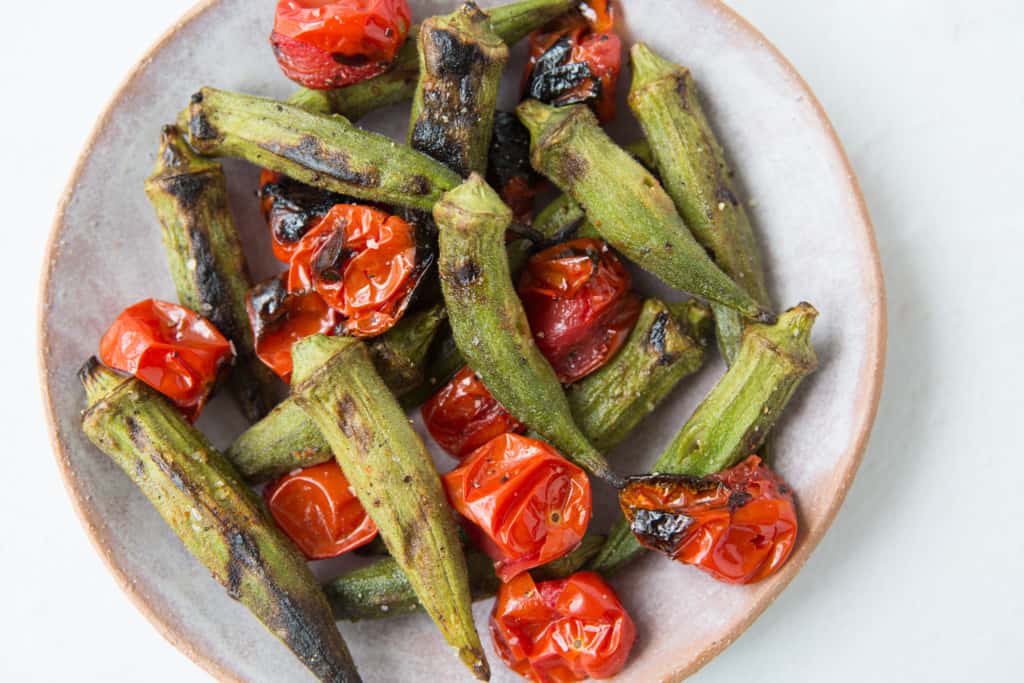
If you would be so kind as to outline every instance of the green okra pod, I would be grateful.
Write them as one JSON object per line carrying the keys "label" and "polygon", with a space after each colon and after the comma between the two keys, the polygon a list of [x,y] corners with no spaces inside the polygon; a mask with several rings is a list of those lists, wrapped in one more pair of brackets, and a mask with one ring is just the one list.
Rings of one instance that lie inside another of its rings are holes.
{"label": "green okra pod", "polygon": [[145,495],[194,556],[210,571],[231,597],[241,602],[322,681],[351,682],[360,680],[323,593],[304,560],[291,543],[264,514],[257,498],[219,452],[167,401],[140,381],[115,374],[92,358],[80,374],[89,403],[81,421],[87,438],[119,465]]}
{"label": "green okra pod", "polygon": [[326,116],[273,100],[203,87],[193,98],[187,111],[189,142],[201,155],[237,157],[310,185],[363,200],[429,211],[443,193],[459,184],[459,176],[431,158],[393,141],[388,137],[360,129],[339,116]]}
{"label": "green okra pod", "polygon": [[[652,468],[653,473],[706,476],[730,467],[757,450],[804,378],[817,367],[817,359],[810,341],[811,329],[818,313],[811,304],[803,303],[780,315],[775,325],[752,324],[744,328],[742,346],[735,362],[704,400]],[[616,571],[643,551],[623,520],[614,527],[605,545],[590,567],[596,571],[607,573]]]}
{"label": "green okra pod", "polygon": [[738,310],[746,317],[763,321],[772,321],[773,315],[719,269],[690,233],[671,200],[653,175],[611,140],[600,127],[594,114],[584,104],[557,108],[529,99],[518,107],[517,113],[532,135],[532,165],[582,206],[593,225],[612,246],[671,286]]}
{"label": "green okra pod", "polygon": [[486,172],[496,104],[501,77],[509,55],[508,47],[491,28],[489,16],[473,2],[467,2],[451,14],[431,18],[423,22],[417,37],[420,68],[419,82],[413,101],[408,142],[411,147],[436,159],[463,177],[475,172],[482,174]]}
{"label": "green okra pod", "polygon": [[455,519],[428,451],[407,420],[406,415],[373,366],[366,346],[356,339],[316,335],[298,342],[293,349],[293,398],[317,425],[333,452],[353,491],[376,524],[389,552],[408,579],[416,595],[449,644],[457,650],[461,659],[480,680],[489,679],[489,668],[470,611],[471,600],[465,560],[459,540]]}
{"label": "green okra pod", "polygon": [[[658,171],[665,189],[696,239],[707,249],[722,270],[762,305],[769,305],[765,275],[754,233],[738,193],[722,147],[701,106],[696,86],[689,70],[661,58],[644,43],[637,43],[631,50],[633,77],[628,101],[648,139]],[[737,315],[721,307],[715,308],[719,345],[727,362],[734,362],[741,340],[742,322]]]}
{"label": "green okra pod", "polygon": [[245,298],[251,282],[237,230],[228,206],[224,172],[218,162],[200,157],[191,150],[176,127],[168,126],[163,129],[156,167],[145,183],[145,190],[160,222],[168,262],[180,303],[210,320],[234,345],[237,357],[228,379],[228,385],[247,419],[254,422],[266,414],[274,404],[277,393],[278,379],[255,355],[254,341],[246,309]]}
{"label": "green okra pod", "polygon": [[545,438],[565,456],[593,475],[617,486],[622,481],[611,469],[605,459],[587,440],[576,425],[562,387],[548,362],[536,347],[521,303],[515,291],[504,246],[504,235],[512,220],[511,211],[478,174],[473,174],[465,183],[445,195],[434,209],[434,217],[439,229],[439,273],[453,335],[459,350],[493,395],[512,415]]}

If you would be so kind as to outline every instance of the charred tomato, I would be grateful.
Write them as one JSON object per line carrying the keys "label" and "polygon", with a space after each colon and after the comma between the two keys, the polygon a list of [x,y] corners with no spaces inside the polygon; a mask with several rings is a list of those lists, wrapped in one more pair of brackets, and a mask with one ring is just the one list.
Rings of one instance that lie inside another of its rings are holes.
{"label": "charred tomato", "polygon": [[303,236],[316,226],[335,204],[350,202],[350,198],[309,186],[276,172],[265,170],[261,173],[259,193],[262,213],[270,228],[273,251],[276,258],[285,263],[289,263],[294,252]]}
{"label": "charred tomato", "polygon": [[488,183],[498,191],[503,201],[512,209],[516,222],[527,226],[532,220],[534,199],[542,188],[542,180],[533,169],[530,162],[530,134],[513,112],[497,111],[495,115],[494,128],[489,154],[487,177]]}

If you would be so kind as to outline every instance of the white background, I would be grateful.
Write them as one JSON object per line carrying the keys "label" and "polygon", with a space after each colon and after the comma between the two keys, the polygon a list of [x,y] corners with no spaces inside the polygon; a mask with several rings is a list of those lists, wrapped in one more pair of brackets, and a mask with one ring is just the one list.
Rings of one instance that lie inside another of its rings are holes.
{"label": "white background", "polygon": [[[849,153],[874,219],[888,287],[890,335],[887,376],[879,416],[862,469],[832,530],[794,583],[740,640],[692,680],[706,683],[750,678],[763,681],[1020,681],[1020,647],[1024,642],[1024,370],[1024,207],[1024,4],[1018,1],[888,0],[734,0],[732,4],[780,47],[819,95]],[[191,6],[191,0],[4,2],[0,65],[4,94],[0,112],[0,228],[8,256],[1,272],[4,320],[0,341],[3,484],[0,490],[0,681],[203,681],[207,675],[166,643],[121,594],[88,542],[67,501],[47,439],[35,366],[37,281],[56,201],[97,115],[131,66],[173,21]]]}

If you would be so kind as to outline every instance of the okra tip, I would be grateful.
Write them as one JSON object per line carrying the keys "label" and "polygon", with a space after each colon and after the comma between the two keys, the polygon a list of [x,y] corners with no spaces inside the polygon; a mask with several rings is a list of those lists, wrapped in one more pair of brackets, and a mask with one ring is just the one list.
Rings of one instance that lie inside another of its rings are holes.
{"label": "okra tip", "polygon": [[460,660],[470,669],[477,680],[486,681],[490,681],[490,668],[482,649],[475,647],[467,647],[460,648],[459,653]]}
{"label": "okra tip", "polygon": [[638,42],[630,49],[630,56],[633,72],[632,90],[640,89],[649,84],[664,78],[675,78],[684,77],[687,72],[686,68],[666,60],[653,51],[646,43]]}
{"label": "okra tip", "polygon": [[292,386],[297,387],[314,375],[318,369],[337,354],[362,347],[362,342],[353,337],[329,336],[318,334],[306,338],[298,342],[293,346],[292,353],[293,363]]}
{"label": "okra tip", "polygon": [[471,40],[479,43],[484,47],[508,50],[503,40],[491,30],[490,15],[479,7],[476,3],[471,0],[464,3],[449,15],[434,17],[425,21],[421,30],[428,31],[435,27],[448,29],[464,34]]}
{"label": "okra tip", "polygon": [[479,173],[474,172],[460,185],[443,195],[440,201],[435,205],[434,212],[435,221],[440,225],[452,225],[461,223],[467,218],[474,224],[489,216],[492,220],[507,223],[512,222],[512,212]]}
{"label": "okra tip", "polygon": [[78,377],[85,389],[87,400],[87,406],[91,407],[105,398],[118,386],[126,381],[126,378],[103,365],[96,356],[91,356],[78,372]]}
{"label": "okra tip", "polygon": [[789,357],[806,364],[812,369],[816,366],[817,360],[810,342],[811,330],[819,314],[813,305],[803,302],[780,315],[774,325],[753,325],[744,330],[744,335],[756,334],[780,349],[785,349]]}
{"label": "okra tip", "polygon": [[188,144],[182,131],[177,125],[169,124],[162,127],[160,144],[156,164],[152,173],[150,179],[171,177],[188,173],[194,173],[217,168],[217,161],[204,158],[197,154]]}

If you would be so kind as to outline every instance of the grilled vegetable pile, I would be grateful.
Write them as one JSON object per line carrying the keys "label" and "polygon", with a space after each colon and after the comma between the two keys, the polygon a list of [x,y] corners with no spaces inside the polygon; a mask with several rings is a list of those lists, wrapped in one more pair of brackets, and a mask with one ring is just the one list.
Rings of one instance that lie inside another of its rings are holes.
{"label": "grilled vegetable pile", "polygon": [[[537,682],[609,678],[624,668],[638,634],[628,608],[605,579],[649,548],[729,584],[748,584],[774,575],[799,539],[796,496],[761,447],[803,379],[817,367],[810,332],[818,312],[808,303],[773,313],[755,233],[691,74],[641,42],[633,46],[629,103],[646,139],[621,147],[601,127],[613,118],[623,49],[611,0],[525,0],[485,11],[471,2],[414,26],[408,0],[280,0],[270,44],[283,74],[303,87],[286,102],[203,86],[161,132],[155,170],[144,184],[160,226],[178,302],[143,299],[118,314],[80,374],[86,393],[83,430],[125,472],[216,580],[285,643],[320,681],[357,681],[360,677],[335,623],[424,611],[473,677],[487,681],[491,670],[470,608],[473,600],[497,596],[488,627],[495,651],[512,670]],[[714,336],[728,369],[648,473],[608,458],[707,357]],[[262,169],[257,194],[279,271],[253,283],[228,203],[221,157],[241,158]],[[222,454],[193,425],[206,403],[226,388],[251,424]],[[408,137],[402,144],[355,124],[381,107],[411,100]],[[511,46],[530,37],[516,112],[495,109]],[[364,566],[318,586],[307,563],[350,553],[372,557]],[[610,529],[591,528],[593,491],[605,487],[616,491],[624,517]],[[666,302],[634,290],[638,268],[687,296]],[[562,192],[543,209],[535,205],[546,188]],[[431,457],[427,437],[448,456]]]}

